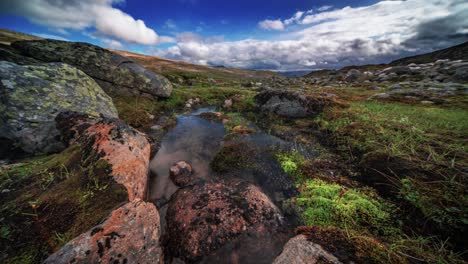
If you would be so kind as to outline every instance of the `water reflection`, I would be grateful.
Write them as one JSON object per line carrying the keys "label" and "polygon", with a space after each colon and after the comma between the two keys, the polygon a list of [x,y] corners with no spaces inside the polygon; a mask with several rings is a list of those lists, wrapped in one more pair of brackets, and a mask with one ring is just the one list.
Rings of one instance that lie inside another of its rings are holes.
{"label": "water reflection", "polygon": [[150,200],[168,199],[179,188],[172,183],[169,177],[169,169],[172,164],[180,160],[184,160],[191,164],[196,177],[205,178],[211,174],[210,163],[218,151],[223,138],[225,134],[225,130],[223,124],[208,121],[195,116],[204,112],[212,112],[215,108],[201,108],[190,114],[178,116],[177,124],[162,140],[161,147],[153,159],[150,164],[150,169],[156,176],[150,183]]}

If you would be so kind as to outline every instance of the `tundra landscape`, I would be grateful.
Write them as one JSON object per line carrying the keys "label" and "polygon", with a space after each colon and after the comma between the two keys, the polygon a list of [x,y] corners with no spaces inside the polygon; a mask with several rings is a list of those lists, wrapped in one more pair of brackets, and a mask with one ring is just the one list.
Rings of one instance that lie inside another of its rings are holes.
{"label": "tundra landscape", "polygon": [[273,263],[278,264],[355,263],[467,263],[468,232],[468,3],[460,0],[250,1],[175,0],[168,3],[133,0],[7,1],[0,1],[0,114],[0,263]]}

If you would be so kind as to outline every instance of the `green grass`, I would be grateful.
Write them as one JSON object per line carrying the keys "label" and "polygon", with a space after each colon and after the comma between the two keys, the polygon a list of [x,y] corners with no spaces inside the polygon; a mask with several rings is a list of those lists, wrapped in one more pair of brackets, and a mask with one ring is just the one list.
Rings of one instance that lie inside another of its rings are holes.
{"label": "green grass", "polygon": [[[468,199],[466,192],[466,178],[463,174],[463,169],[468,166],[467,144],[468,132],[468,110],[452,108],[447,109],[443,108],[406,105],[397,103],[385,103],[367,101],[363,102],[354,102],[349,109],[334,109],[330,110],[317,119],[323,127],[330,131],[339,149],[349,153],[351,149],[365,157],[376,156],[382,153],[389,157],[398,157],[411,163],[413,168],[409,167],[413,175],[390,175],[396,188],[400,188],[400,196],[422,211],[426,218],[438,223],[442,228],[446,229],[462,227],[468,223],[468,210],[466,206]],[[418,168],[425,173],[418,172],[415,168]]]}
{"label": "green grass", "polygon": [[337,184],[329,183],[316,179],[308,179],[300,188],[301,191],[296,200],[299,206],[303,208],[303,215],[306,225],[327,227],[332,226],[364,232],[368,231],[374,234],[383,235],[393,235],[397,233],[399,229],[392,227],[391,214],[391,206],[385,203],[372,192],[355,189],[347,189]]}
{"label": "green grass", "polygon": [[[337,118],[325,119],[325,127],[335,133],[340,134],[346,143],[365,152],[377,150],[382,151],[391,155],[410,159],[419,158],[434,162],[453,165],[463,158],[461,154],[467,150],[466,138],[468,129],[468,110],[458,109],[445,109],[433,107],[422,107],[392,103],[367,102],[356,102]],[[355,130],[350,133],[349,129]]]}

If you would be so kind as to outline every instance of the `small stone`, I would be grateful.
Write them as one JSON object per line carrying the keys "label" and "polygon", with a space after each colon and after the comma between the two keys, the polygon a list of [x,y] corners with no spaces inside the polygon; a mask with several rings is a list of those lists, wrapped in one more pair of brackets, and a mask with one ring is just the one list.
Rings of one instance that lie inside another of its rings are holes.
{"label": "small stone", "polygon": [[232,100],[233,99],[226,99],[224,102],[223,108],[231,108],[233,103]]}
{"label": "small stone", "polygon": [[426,105],[430,105],[434,104],[434,102],[426,100],[424,100],[419,103]]}
{"label": "small stone", "polygon": [[162,129],[162,126],[158,125],[155,125],[150,128],[150,129],[154,130],[158,130]]}
{"label": "small stone", "polygon": [[191,183],[194,179],[192,176],[193,170],[191,165],[185,161],[179,161],[177,162],[171,166],[169,171],[171,180],[178,186],[182,187],[187,185]]}

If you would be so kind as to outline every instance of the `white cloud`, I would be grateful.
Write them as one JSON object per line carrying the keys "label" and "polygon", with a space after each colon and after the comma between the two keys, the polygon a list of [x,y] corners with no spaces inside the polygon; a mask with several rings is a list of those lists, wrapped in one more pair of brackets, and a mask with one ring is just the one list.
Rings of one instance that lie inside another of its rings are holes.
{"label": "white cloud", "polygon": [[303,11],[299,11],[295,13],[291,18],[284,20],[284,24],[287,25],[294,23],[300,20],[304,13]]}
{"label": "white cloud", "polygon": [[267,20],[269,19],[259,22],[259,27],[266,30],[277,30],[279,31],[284,30],[284,25],[282,21],[280,20]]}
{"label": "white cloud", "polygon": [[[156,55],[200,64],[217,65],[224,65],[229,67],[255,68],[285,70],[295,70],[326,67],[340,67],[353,64],[380,63],[417,51],[428,51],[442,45],[448,46],[468,40],[466,32],[468,28],[468,5],[459,0],[408,0],[406,1],[382,1],[373,5],[362,7],[349,7],[317,13],[307,12],[299,16],[295,14],[291,18],[300,17],[297,22],[301,26],[296,31],[285,33],[278,33],[276,40],[264,40],[248,39],[236,41],[206,42],[195,36],[180,38],[178,44],[165,50],[159,50]],[[438,30],[433,24],[430,28],[429,24],[440,19],[444,20],[445,28]],[[429,33],[430,38],[427,45],[410,46],[423,38],[427,38]],[[284,29],[284,24],[277,23],[276,29]],[[263,27],[270,28],[272,23],[267,22]]]}
{"label": "white cloud", "polygon": [[330,5],[325,5],[320,7],[316,10],[320,12],[326,11],[334,7]]}
{"label": "white cloud", "polygon": [[122,2],[122,0],[69,0],[65,1],[49,0],[30,0],[26,1],[10,0],[2,0],[0,3],[0,10],[25,17],[34,23],[47,26],[52,28],[81,30],[86,29],[91,27],[95,27],[98,33],[104,36],[114,37],[127,42],[148,45],[158,44],[158,36],[155,31],[145,25],[144,20],[136,19],[111,5]]}
{"label": "white cloud", "polygon": [[120,42],[112,39],[102,39],[102,41],[108,48],[115,49],[121,49],[125,46]]}

